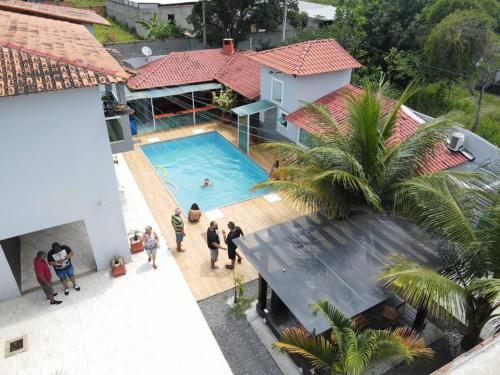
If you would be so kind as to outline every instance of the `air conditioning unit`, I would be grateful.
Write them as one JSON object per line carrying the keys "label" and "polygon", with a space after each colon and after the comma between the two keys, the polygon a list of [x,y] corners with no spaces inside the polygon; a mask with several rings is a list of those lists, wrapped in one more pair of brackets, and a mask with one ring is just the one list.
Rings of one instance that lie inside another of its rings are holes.
{"label": "air conditioning unit", "polygon": [[465,139],[465,135],[463,133],[459,132],[454,132],[451,136],[449,141],[448,148],[453,151],[458,151],[463,147]]}

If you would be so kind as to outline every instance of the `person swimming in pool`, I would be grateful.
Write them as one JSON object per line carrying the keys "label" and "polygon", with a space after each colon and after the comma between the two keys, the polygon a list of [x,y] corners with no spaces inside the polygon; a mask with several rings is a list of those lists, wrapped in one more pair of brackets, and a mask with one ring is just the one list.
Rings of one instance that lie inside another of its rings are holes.
{"label": "person swimming in pool", "polygon": [[211,181],[210,182],[209,178],[205,178],[205,179],[201,187],[203,188],[207,188],[212,186],[213,185]]}

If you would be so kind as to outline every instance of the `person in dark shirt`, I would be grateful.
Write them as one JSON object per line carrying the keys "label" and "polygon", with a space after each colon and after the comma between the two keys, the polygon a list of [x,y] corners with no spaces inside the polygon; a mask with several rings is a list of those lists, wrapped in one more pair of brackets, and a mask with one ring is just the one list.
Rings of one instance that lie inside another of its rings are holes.
{"label": "person in dark shirt", "polygon": [[215,221],[211,221],[208,229],[207,230],[207,245],[210,251],[211,257],[211,269],[216,269],[220,268],[216,265],[218,258],[219,249],[226,250],[226,248],[220,245],[220,240],[218,232],[218,225]]}
{"label": "person in dark shirt", "polygon": [[67,283],[68,277],[72,282],[74,290],[80,291],[80,287],[77,285],[71,260],[73,256],[73,251],[67,246],[54,242],[52,245],[52,249],[48,252],[47,257],[49,264],[53,266],[56,274],[61,281],[64,287],[64,294],[67,295],[69,294],[68,282]]}
{"label": "person in dark shirt", "polygon": [[54,297],[58,294],[54,293],[52,285],[52,275],[46,260],[46,255],[44,251],[39,251],[34,261],[34,267],[37,280],[38,281],[51,305],[56,305],[62,303],[62,301],[55,300]]}
{"label": "person in dark shirt", "polygon": [[236,226],[234,222],[230,221],[228,224],[229,233],[226,233],[223,229],[222,233],[224,238],[224,242],[226,243],[228,251],[228,256],[232,263],[225,266],[228,269],[234,269],[236,257],[238,258],[238,263],[242,263],[242,257],[236,252],[237,246],[233,241],[235,239],[245,235],[242,230],[239,226]]}

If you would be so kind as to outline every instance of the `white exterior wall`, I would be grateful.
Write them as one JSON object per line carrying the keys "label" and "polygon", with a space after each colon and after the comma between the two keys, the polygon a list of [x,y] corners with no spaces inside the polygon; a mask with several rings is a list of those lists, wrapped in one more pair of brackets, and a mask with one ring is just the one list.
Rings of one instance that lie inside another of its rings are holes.
{"label": "white exterior wall", "polygon": [[[314,101],[350,83],[351,75],[351,69],[321,74],[294,77],[274,70],[266,66],[262,66],[260,80],[260,98],[272,101],[271,94],[271,89],[273,77],[283,82],[283,99],[281,104],[278,104],[278,111],[281,110],[289,114],[303,107],[305,103]],[[276,131],[283,135],[293,142],[298,142],[299,128],[295,125],[289,122],[286,128],[276,124]],[[261,114],[260,120],[263,121],[263,115]]]}
{"label": "white exterior wall", "polygon": [[[128,245],[110,147],[98,87],[93,87],[4,98],[0,98],[0,129],[2,136],[0,140],[0,168],[2,172],[0,182],[0,206],[2,210],[0,217],[0,239],[7,238],[84,219],[98,270],[108,269],[110,258],[114,255],[121,255],[129,259]],[[12,297],[12,291],[4,282],[12,284],[9,272],[5,272],[5,256],[0,250],[0,299]]]}

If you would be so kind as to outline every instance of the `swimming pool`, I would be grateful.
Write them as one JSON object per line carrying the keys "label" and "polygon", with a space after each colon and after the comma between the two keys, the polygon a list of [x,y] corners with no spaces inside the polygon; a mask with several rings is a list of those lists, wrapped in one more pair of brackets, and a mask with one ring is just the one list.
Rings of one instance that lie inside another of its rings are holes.
{"label": "swimming pool", "polygon": [[[251,188],[257,183],[267,180],[268,173],[217,132],[209,132],[190,136],[141,146],[146,157],[162,179],[170,193],[174,196],[183,211],[187,213],[192,203],[196,202],[202,211],[210,210],[257,197],[267,193],[266,191],[250,192]],[[201,187],[205,178],[209,178],[212,183],[211,187],[205,188]]]}

